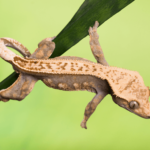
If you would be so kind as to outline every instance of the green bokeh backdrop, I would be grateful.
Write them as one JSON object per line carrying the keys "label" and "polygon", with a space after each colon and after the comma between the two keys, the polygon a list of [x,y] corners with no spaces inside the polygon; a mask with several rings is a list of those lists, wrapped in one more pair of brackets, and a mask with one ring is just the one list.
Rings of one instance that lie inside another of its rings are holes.
{"label": "green bokeh backdrop", "polygon": [[[80,123],[83,118],[84,110],[87,104],[94,96],[94,94],[86,91],[76,92],[68,92],[56,90],[47,87],[40,81],[36,83],[36,84],[32,92],[21,102],[15,101],[10,101],[7,103],[0,102],[0,150],[74,150],[92,150],[90,149],[99,150],[133,150],[150,149],[150,121],[139,117],[119,107],[114,103],[109,95],[103,100],[89,120],[87,124],[88,129],[87,130],[80,128]],[[150,85],[150,75],[149,66],[150,62],[149,58],[150,54],[150,8],[149,10],[150,1],[146,0],[135,0],[135,1],[103,24],[97,29],[100,36],[99,40],[103,49],[106,59],[110,65],[137,71],[141,74],[146,85]],[[17,0],[10,1],[0,0],[0,37],[9,37],[17,40],[24,44],[32,53],[37,47],[38,42],[47,37],[51,37],[58,34],[70,20],[83,2],[83,0],[44,0],[40,1],[32,0],[21,1]],[[91,52],[89,45],[89,37],[86,37],[63,55],[70,56],[79,56],[90,60],[96,62]],[[0,59],[0,81],[7,77],[13,70],[10,64]]]}

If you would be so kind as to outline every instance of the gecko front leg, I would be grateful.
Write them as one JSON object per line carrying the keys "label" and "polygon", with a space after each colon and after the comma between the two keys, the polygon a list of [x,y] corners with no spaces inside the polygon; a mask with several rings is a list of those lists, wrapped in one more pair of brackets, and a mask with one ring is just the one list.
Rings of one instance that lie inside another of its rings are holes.
{"label": "gecko front leg", "polygon": [[88,31],[90,36],[90,44],[91,50],[94,56],[98,63],[99,63],[105,66],[109,66],[109,65],[106,60],[103,53],[102,49],[98,40],[99,38],[99,36],[97,32],[97,28],[99,25],[98,21],[96,21],[93,27],[94,28],[90,27]]}
{"label": "gecko front leg", "polygon": [[55,43],[51,41],[56,37],[52,37],[50,38],[46,38],[39,43],[38,46],[38,47],[35,51],[29,58],[30,59],[48,59],[51,55],[53,52],[55,48]]}
{"label": "gecko front leg", "polygon": [[[105,66],[109,66],[109,65],[105,59],[103,52],[98,40],[99,38],[99,36],[97,32],[97,28],[99,25],[98,21],[95,21],[95,23],[93,27],[94,28],[90,27],[88,31],[90,36],[90,45],[92,52],[98,63],[99,63]],[[95,110],[97,106],[108,93],[105,91],[102,90],[104,89],[99,89],[97,88],[98,93],[96,95],[92,100],[91,103],[90,101],[86,107],[84,115],[84,118],[81,123],[81,127],[87,129],[86,123],[89,118]]]}
{"label": "gecko front leg", "polygon": [[102,91],[98,92],[92,100],[92,101],[89,102],[85,109],[84,118],[81,123],[81,127],[87,129],[86,123],[89,118],[95,110],[98,105],[102,100],[108,93],[106,93]]}

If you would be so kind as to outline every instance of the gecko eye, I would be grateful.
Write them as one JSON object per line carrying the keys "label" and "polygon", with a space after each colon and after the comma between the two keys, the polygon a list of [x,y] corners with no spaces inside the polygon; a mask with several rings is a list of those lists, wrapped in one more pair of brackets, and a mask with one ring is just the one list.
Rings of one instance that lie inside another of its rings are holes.
{"label": "gecko eye", "polygon": [[129,104],[129,105],[131,109],[135,109],[139,107],[139,106],[138,102],[135,101],[131,101]]}

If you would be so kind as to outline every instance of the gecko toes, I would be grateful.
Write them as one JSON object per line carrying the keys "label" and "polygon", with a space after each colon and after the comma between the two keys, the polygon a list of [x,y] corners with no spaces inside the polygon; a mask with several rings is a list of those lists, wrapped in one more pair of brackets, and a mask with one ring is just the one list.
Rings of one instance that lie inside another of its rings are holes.
{"label": "gecko toes", "polygon": [[54,37],[50,37],[45,39],[47,41],[51,41],[55,39],[56,37],[55,35]]}
{"label": "gecko toes", "polygon": [[10,100],[8,99],[1,99],[0,101],[7,102]]}
{"label": "gecko toes", "polygon": [[89,34],[92,33],[92,27],[89,27],[89,31],[88,29]]}
{"label": "gecko toes", "polygon": [[99,22],[97,21],[95,21],[95,23],[93,27],[96,28],[99,26]]}
{"label": "gecko toes", "polygon": [[80,125],[82,126],[80,127],[87,129],[86,122],[84,122],[82,121]]}

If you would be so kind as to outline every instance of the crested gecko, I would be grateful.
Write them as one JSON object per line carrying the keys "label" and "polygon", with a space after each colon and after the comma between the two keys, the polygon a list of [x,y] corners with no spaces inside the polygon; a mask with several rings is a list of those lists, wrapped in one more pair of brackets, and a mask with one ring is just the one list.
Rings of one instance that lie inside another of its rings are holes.
{"label": "crested gecko", "polygon": [[[89,102],[85,109],[84,117],[81,123],[81,127],[87,129],[86,123],[89,118],[95,110],[97,106],[107,94],[111,95],[114,102],[120,106],[144,118],[150,118],[150,104],[148,100],[149,96],[149,87],[146,87],[142,78],[138,72],[128,70],[120,68],[114,67],[109,66],[105,58],[101,47],[98,40],[99,36],[97,32],[97,28],[100,24],[96,21],[93,27],[89,27],[90,45],[91,49],[94,56],[97,61],[97,63],[81,58],[77,57],[69,56],[62,56],[49,59],[55,48],[55,43],[52,41],[55,37],[43,39],[38,45],[38,47],[32,55],[27,48],[17,41],[13,39],[9,38],[0,38],[0,57],[8,62],[12,65],[14,69],[19,75],[18,79],[9,87],[5,89],[0,90],[0,100],[6,102],[10,99],[17,100],[21,100],[25,98],[32,90],[36,82],[39,80],[43,81],[43,83],[49,87],[62,90],[69,91],[87,90],[96,94],[94,98]],[[13,52],[9,50],[6,46],[14,48],[22,54],[25,57],[23,58],[17,55]]]}

